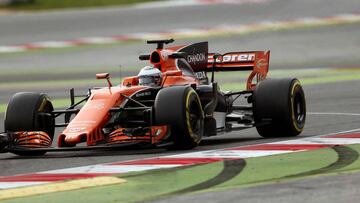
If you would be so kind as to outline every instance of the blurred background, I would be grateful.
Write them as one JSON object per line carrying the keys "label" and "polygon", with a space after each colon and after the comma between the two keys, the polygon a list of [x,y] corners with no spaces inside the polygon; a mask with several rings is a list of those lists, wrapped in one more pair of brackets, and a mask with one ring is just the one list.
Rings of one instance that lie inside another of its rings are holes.
{"label": "blurred background", "polygon": [[[307,121],[305,129],[300,138],[355,129],[359,129],[360,117],[360,0],[182,0],[165,0],[161,1],[139,0],[0,0],[0,131],[3,131],[3,119],[9,99],[14,93],[26,91],[48,93],[57,109],[70,105],[69,88],[75,88],[75,94],[85,94],[90,87],[107,85],[105,81],[95,79],[95,73],[110,72],[113,84],[120,84],[121,78],[136,74],[147,62],[137,60],[140,54],[150,52],[155,46],[145,44],[146,40],[175,38],[175,45],[204,41],[209,41],[209,51],[223,53],[234,51],[271,50],[269,77],[298,77],[304,88],[307,101]],[[12,154],[0,154],[1,176],[50,170],[55,169],[181,153],[176,151],[156,150],[135,150],[126,152],[82,152],[50,153],[43,157],[20,158]],[[277,141],[277,139],[262,139],[254,128],[242,131],[229,133],[221,136],[206,138],[196,150],[208,150]],[[215,73],[215,78],[223,90],[244,90],[248,72]],[[298,194],[302,200],[304,192],[295,192],[290,195]],[[269,186],[272,196],[275,197],[273,188]],[[232,196],[225,195],[220,198]]]}

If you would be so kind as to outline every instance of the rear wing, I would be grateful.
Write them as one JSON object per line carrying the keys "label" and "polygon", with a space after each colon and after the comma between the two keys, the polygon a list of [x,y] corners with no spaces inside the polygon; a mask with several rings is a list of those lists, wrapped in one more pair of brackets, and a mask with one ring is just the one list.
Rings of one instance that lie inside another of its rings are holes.
{"label": "rear wing", "polygon": [[[233,52],[227,53],[222,55],[213,53],[208,53],[208,42],[201,42],[192,44],[180,46],[168,47],[167,49],[182,56],[181,58],[177,58],[175,65],[177,69],[182,71],[185,74],[191,75],[195,74],[197,78],[201,81],[208,82],[208,78],[205,72],[222,71],[251,71],[247,81],[247,89],[250,90],[255,88],[257,82],[266,78],[268,71],[269,67],[269,63],[270,51],[257,51],[237,52]],[[216,56],[216,59],[213,57]]]}
{"label": "rear wing", "polygon": [[232,52],[221,55],[216,54],[217,58],[214,64],[214,60],[215,53],[208,53],[208,60],[206,69],[201,71],[211,72],[214,68],[214,71],[252,71],[249,76],[247,82],[247,90],[254,89],[255,85],[253,81],[256,76],[256,82],[265,79],[267,75],[269,67],[269,63],[270,51],[252,51],[250,52]]}
{"label": "rear wing", "polygon": [[[215,71],[240,71],[251,70],[259,68],[268,70],[269,63],[270,51],[253,51],[251,52],[233,52],[227,53],[223,55],[218,55],[215,65]],[[204,71],[210,72],[212,71],[212,67],[214,63],[214,53],[210,53],[208,54],[208,58],[207,69]]]}

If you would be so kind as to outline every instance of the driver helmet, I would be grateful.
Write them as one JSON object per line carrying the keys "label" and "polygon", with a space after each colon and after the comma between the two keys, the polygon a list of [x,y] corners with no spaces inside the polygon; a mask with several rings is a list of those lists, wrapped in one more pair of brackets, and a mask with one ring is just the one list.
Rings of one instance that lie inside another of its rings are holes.
{"label": "driver helmet", "polygon": [[139,81],[139,85],[146,86],[160,86],[162,81],[162,75],[159,69],[155,68],[151,66],[145,66],[145,67],[141,69],[138,75]]}

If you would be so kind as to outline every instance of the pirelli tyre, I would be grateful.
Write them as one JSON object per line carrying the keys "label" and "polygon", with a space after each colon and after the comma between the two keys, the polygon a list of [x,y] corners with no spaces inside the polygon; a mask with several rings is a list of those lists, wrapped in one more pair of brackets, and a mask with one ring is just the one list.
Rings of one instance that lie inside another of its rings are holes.
{"label": "pirelli tyre", "polygon": [[[21,92],[13,95],[10,100],[8,104],[7,110],[5,116],[4,127],[6,132],[33,131],[42,131],[47,133],[51,140],[53,140],[55,129],[55,120],[51,113],[54,109],[49,97],[45,94],[29,92]],[[23,155],[41,155],[46,153],[44,152],[38,152],[34,151],[32,152],[22,152],[16,154]]]}
{"label": "pirelli tyre", "polygon": [[285,78],[281,79],[267,79],[258,83],[253,95],[253,107],[254,119],[258,133],[263,137],[269,138],[270,137],[290,137],[299,135],[303,130],[306,118],[306,104],[304,91],[299,81],[295,78]]}
{"label": "pirelli tyre", "polygon": [[172,148],[179,149],[190,149],[196,147],[201,141],[202,137],[204,133],[204,115],[200,100],[198,95],[192,87],[188,86],[175,86],[171,87],[165,88],[159,91],[155,101],[154,110],[155,108],[155,121],[156,125],[169,125],[171,132],[171,137],[174,143]]}

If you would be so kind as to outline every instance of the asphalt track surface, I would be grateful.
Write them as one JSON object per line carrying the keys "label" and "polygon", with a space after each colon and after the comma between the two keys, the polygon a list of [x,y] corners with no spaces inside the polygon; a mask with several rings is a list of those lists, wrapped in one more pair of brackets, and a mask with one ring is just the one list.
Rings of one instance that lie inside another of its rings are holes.
{"label": "asphalt track surface", "polygon": [[[135,32],[162,31],[179,28],[204,27],[224,23],[242,24],[267,20],[285,20],[302,17],[322,17],[337,14],[359,12],[360,5],[356,0],[342,1],[329,0],[301,1],[274,0],[264,4],[254,5],[215,5],[178,8],[135,9],[131,8],[110,9],[76,12],[71,11],[48,14],[26,14],[0,17],[0,44],[9,45],[49,40],[59,40],[98,35],[102,36]],[[209,38],[210,49],[221,52],[251,49],[268,49],[272,50],[271,69],[327,68],[360,67],[359,55],[360,51],[360,24],[351,24],[281,31],[270,31],[241,36],[222,36]],[[66,50],[57,52],[38,52],[15,55],[0,56],[0,70],[17,69],[25,72],[29,67],[42,69],[75,67],[84,69],[84,74],[68,74],[53,76],[52,80],[75,77],[88,78],[94,77],[86,73],[86,67],[101,67],[108,66],[115,67],[121,63],[124,66],[140,67],[145,64],[136,61],[138,53],[150,51],[150,46],[139,43]],[[346,184],[346,188],[356,188],[358,184],[350,179],[359,180],[359,174],[320,178],[256,187],[181,197],[170,201],[176,202],[191,201],[202,202],[236,202],[240,199],[250,202],[259,202],[266,198],[273,202],[288,202],[292,200],[300,202],[303,194],[299,189],[310,191],[314,198],[304,202],[335,202],[335,192],[340,192],[337,186],[327,187],[333,184]],[[43,157],[32,157],[24,158],[9,154],[0,154],[0,176],[10,175],[117,161],[153,157],[181,153],[181,151],[168,151],[160,149],[148,149],[144,150],[126,149],[115,151],[49,153]],[[304,87],[307,99],[308,112],[360,113],[359,80],[317,85],[308,85]],[[359,128],[360,116],[308,114],[306,128],[301,137],[312,136]],[[261,139],[254,128],[207,139],[197,148],[191,151],[205,150],[276,141],[280,139]],[[62,97],[67,93],[62,89],[45,86],[43,91],[54,97]],[[351,202],[357,189],[341,190],[343,202]],[[22,90],[9,88],[9,90],[1,90],[0,102],[4,103],[13,92]],[[32,78],[13,76],[12,80],[31,80]],[[177,42],[197,41],[197,38]],[[3,77],[1,81],[11,79]],[[24,89],[34,91],[38,89]]]}

